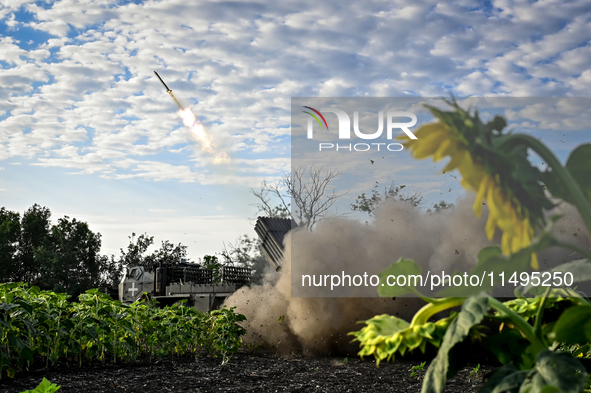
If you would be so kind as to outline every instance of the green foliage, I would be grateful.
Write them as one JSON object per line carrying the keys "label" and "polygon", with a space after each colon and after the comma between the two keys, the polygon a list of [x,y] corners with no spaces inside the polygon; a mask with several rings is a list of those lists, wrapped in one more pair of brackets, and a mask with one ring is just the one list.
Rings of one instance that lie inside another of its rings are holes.
{"label": "green foliage", "polygon": [[234,312],[235,307],[228,309],[224,305],[223,309],[211,311],[209,317],[206,321],[207,328],[204,338],[206,345],[206,349],[217,357],[220,356],[223,358],[222,365],[226,364],[230,359],[231,354],[235,354],[240,347],[242,342],[240,337],[246,334],[246,330],[239,325],[239,323],[246,320],[245,316]]}
{"label": "green foliage", "polygon": [[441,392],[444,390],[449,368],[449,354],[453,347],[458,343],[463,341],[468,335],[472,327],[480,323],[490,307],[488,301],[488,297],[471,297],[465,301],[459,314],[450,324],[446,332],[437,354],[426,373],[422,389],[422,393]]}
{"label": "green foliage", "polygon": [[222,270],[223,264],[219,260],[217,256],[211,255],[205,255],[200,261],[203,267],[213,272],[213,283],[220,283],[222,280]]}
{"label": "green foliage", "polygon": [[403,355],[408,351],[412,351],[418,348],[424,353],[428,343],[437,347],[439,346],[448,326],[455,317],[455,315],[433,322],[416,323],[410,324],[402,319],[385,314],[382,314],[361,323],[367,324],[360,331],[348,333],[355,337],[354,341],[359,341],[362,348],[358,354],[362,358],[366,356],[375,356],[378,367],[381,360],[389,360],[394,359],[396,353]]}
{"label": "green foliage", "polygon": [[486,382],[480,391],[482,393],[528,392],[535,393],[549,393],[553,392],[570,393],[577,393],[582,391],[587,383],[588,374],[582,364],[577,360],[565,353],[543,350],[537,355],[535,369],[522,371],[518,370],[511,364],[505,366],[495,371]]}
{"label": "green foliage", "polygon": [[566,165],[566,168],[574,178],[580,188],[586,195],[589,201],[591,201],[591,167],[589,163],[591,155],[591,144],[585,144],[576,148],[570,155]]}
{"label": "green foliage", "polygon": [[467,378],[469,379],[467,380],[471,380],[472,378],[476,379],[478,378],[478,374],[480,370],[480,364],[477,365],[477,366],[472,369]]}
{"label": "green foliage", "polygon": [[414,366],[409,370],[411,372],[410,373],[409,377],[412,378],[416,377],[419,378],[421,377],[425,367],[426,362],[423,362],[418,365]]}
{"label": "green foliage", "polygon": [[362,193],[361,195],[357,196],[354,203],[350,205],[353,211],[357,211],[364,212],[371,216],[374,216],[375,211],[380,204],[388,200],[396,200],[408,202],[417,207],[422,203],[423,199],[418,193],[408,195],[403,192],[407,185],[397,185],[393,182],[388,186],[384,188],[383,194],[379,190],[379,184],[377,181],[371,191],[371,196],[367,197],[366,193]]}
{"label": "green foliage", "polygon": [[60,361],[81,365],[85,362],[128,361],[144,356],[178,356],[204,350],[216,356],[220,356],[227,362],[229,354],[235,353],[241,343],[241,337],[246,331],[238,325],[246,317],[226,309],[203,314],[193,308],[177,304],[170,307],[160,308],[152,301],[125,305],[94,289],[81,294],[78,302],[68,302],[68,295],[41,290],[37,287],[28,287],[20,283],[0,284],[0,375],[14,377],[15,373],[33,363],[44,363],[46,367]]}
{"label": "green foliage", "polygon": [[246,234],[236,239],[235,243],[230,243],[226,246],[224,243],[224,249],[221,254],[224,260],[224,264],[251,268],[252,272],[251,283],[256,284],[262,284],[264,276],[265,269],[269,264],[260,251],[260,245],[261,243],[259,239],[251,238]]}
{"label": "green foliage", "polygon": [[101,259],[99,254],[101,245],[100,234],[96,234],[91,231],[86,223],[65,216],[59,219],[57,224],[51,227],[50,237],[51,241],[46,247],[48,254],[44,256],[52,263],[49,269],[38,279],[39,283],[48,283],[44,288],[59,292],[66,292],[73,296],[77,296],[86,290],[99,285],[101,269],[100,263]]}
{"label": "green foliage", "polygon": [[50,220],[51,214],[48,208],[35,204],[21,216],[4,208],[0,208],[0,282],[24,282],[41,287],[43,289],[65,292],[75,297],[89,288],[98,287],[104,290],[117,279],[122,270],[121,265],[111,258],[99,255],[101,240],[100,234],[92,232],[86,223],[64,216],[53,226]]}
{"label": "green foliage", "polygon": [[[585,194],[588,200],[591,201],[591,166],[589,162],[589,157],[591,157],[591,144],[582,144],[572,151],[567,161],[566,168],[577,183],[580,188]],[[556,172],[552,171],[546,171],[544,181],[550,192],[555,196],[561,198],[570,203],[574,203],[575,200]]]}
{"label": "green foliage", "polygon": [[28,390],[21,393],[53,393],[60,389],[60,386],[54,384],[45,378],[43,378],[42,382],[33,390]]}
{"label": "green foliage", "polygon": [[[421,267],[412,260],[399,258],[400,259],[378,275],[380,280],[378,286],[378,292],[380,296],[387,297],[395,297],[404,295],[413,291],[416,285],[414,285],[422,272]],[[389,276],[399,277],[402,276],[406,277],[406,285],[390,285],[387,281]]]}
{"label": "green foliage", "polygon": [[[568,272],[572,274],[573,280],[573,284],[589,281],[591,281],[591,261],[588,259],[581,259],[562,264],[547,271],[551,273],[560,272],[564,273]],[[529,284],[529,285],[517,288],[518,293],[523,294],[531,293],[539,295],[540,290],[536,288]]]}
{"label": "green foliage", "polygon": [[[536,253],[545,249],[559,245],[558,241],[550,234],[551,226],[548,226],[529,246],[522,249],[516,253],[508,256],[503,255],[500,246],[491,246],[482,248],[478,253],[476,266],[468,274],[480,277],[485,274],[487,278],[482,282],[480,286],[454,286],[441,291],[437,294],[440,296],[473,296],[483,291],[489,291],[500,286],[500,273],[504,273],[504,284],[507,284],[508,280],[515,273],[525,272],[529,267],[532,253]],[[488,278],[491,273],[494,280],[493,282]]]}
{"label": "green foliage", "polygon": [[553,338],[557,341],[566,344],[580,344],[584,345],[591,342],[591,306],[587,305],[580,305],[568,309],[563,313],[561,315],[554,326],[553,333]]}
{"label": "green foliage", "polygon": [[187,260],[187,246],[180,244],[175,245],[167,240],[162,241],[160,248],[151,253],[147,253],[148,248],[154,244],[154,237],[144,233],[136,237],[134,232],[129,238],[130,242],[126,250],[120,249],[119,263],[123,266],[130,268],[136,266],[143,266],[146,271],[154,271],[161,263],[174,264],[178,263],[183,259]]}

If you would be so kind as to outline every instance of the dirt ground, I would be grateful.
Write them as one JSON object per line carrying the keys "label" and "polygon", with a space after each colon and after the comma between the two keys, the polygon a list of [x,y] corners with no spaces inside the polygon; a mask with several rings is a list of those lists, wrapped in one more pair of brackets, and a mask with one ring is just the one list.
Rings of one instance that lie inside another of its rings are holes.
{"label": "dirt ground", "polygon": [[[411,367],[418,365],[419,361],[402,361],[382,363],[378,369],[372,359],[363,361],[358,358],[321,358],[287,357],[247,354],[238,354],[227,366],[220,367],[221,360],[205,357],[164,358],[155,360],[151,363],[144,362],[122,365],[88,366],[81,369],[76,367],[65,367],[21,373],[13,381],[6,378],[0,380],[0,393],[17,393],[36,387],[44,377],[62,387],[57,393],[115,393],[122,392],[137,393],[186,392],[381,392],[420,392],[423,372],[418,376],[411,377]],[[468,393],[477,392],[482,382],[482,376],[492,367],[481,367],[477,375],[468,378],[474,366],[462,370],[452,379],[448,381],[446,392],[457,392]]]}

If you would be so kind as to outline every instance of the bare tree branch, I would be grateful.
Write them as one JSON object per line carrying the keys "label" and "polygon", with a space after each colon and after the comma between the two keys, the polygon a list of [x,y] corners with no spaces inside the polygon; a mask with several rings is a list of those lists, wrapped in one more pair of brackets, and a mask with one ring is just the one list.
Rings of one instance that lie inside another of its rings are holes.
{"label": "bare tree branch", "polygon": [[[336,170],[329,170],[323,171],[322,167],[313,166],[307,170],[301,167],[295,168],[290,172],[284,173],[281,180],[273,184],[263,182],[260,190],[251,190],[254,196],[258,198],[260,202],[255,205],[258,209],[257,214],[262,213],[271,217],[291,217],[300,226],[304,226],[311,230],[315,223],[324,217],[338,198],[347,192],[337,193],[330,183],[343,172]],[[278,198],[279,206],[272,207],[271,197]]]}
{"label": "bare tree branch", "polygon": [[[256,216],[264,215],[262,216],[281,218],[291,218],[290,205],[286,200],[290,197],[281,191],[283,179],[275,183],[271,184],[266,181],[262,181],[260,190],[251,189],[251,193],[260,201],[254,205],[257,209]],[[273,206],[271,201],[271,197],[278,198],[280,202],[279,205]]]}

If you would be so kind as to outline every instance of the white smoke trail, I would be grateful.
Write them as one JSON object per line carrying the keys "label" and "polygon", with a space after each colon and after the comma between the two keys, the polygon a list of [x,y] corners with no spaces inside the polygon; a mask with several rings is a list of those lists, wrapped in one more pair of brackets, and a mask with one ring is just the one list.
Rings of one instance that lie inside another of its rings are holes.
{"label": "white smoke trail", "polygon": [[[214,144],[212,139],[191,109],[187,107],[178,110],[177,113],[181,118],[185,126],[188,127],[194,137],[201,143],[202,151],[213,154],[214,152]],[[213,163],[216,164],[223,164],[228,162],[228,156],[226,152],[220,152],[215,157]]]}

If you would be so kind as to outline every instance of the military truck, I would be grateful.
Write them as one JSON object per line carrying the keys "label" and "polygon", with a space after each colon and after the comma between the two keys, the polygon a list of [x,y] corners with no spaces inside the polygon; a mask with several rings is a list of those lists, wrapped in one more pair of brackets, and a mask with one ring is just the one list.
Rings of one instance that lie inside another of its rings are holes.
{"label": "military truck", "polygon": [[[187,304],[204,312],[219,308],[225,299],[242,286],[249,284],[252,273],[250,268],[223,266],[216,272],[205,268],[197,263],[186,263],[182,261],[177,264],[162,264],[153,272],[149,272],[140,266],[130,268],[119,284],[119,299],[125,303],[131,303],[137,300],[146,292],[153,298],[163,305],[169,305],[187,298]],[[297,227],[296,222],[290,219],[265,217],[259,217],[254,229],[261,241],[261,251],[274,271],[280,269],[284,251],[283,239],[290,230]]]}
{"label": "military truck", "polygon": [[182,262],[177,264],[162,264],[153,272],[147,272],[142,265],[130,268],[119,284],[119,299],[125,303],[131,303],[139,299],[143,293],[148,293],[150,297],[156,300],[163,306],[173,304],[186,298],[188,306],[192,306],[204,312],[219,308],[225,299],[235,292],[239,288],[248,284],[252,273],[250,268],[227,266],[222,266],[215,272],[196,263],[186,263]]}

